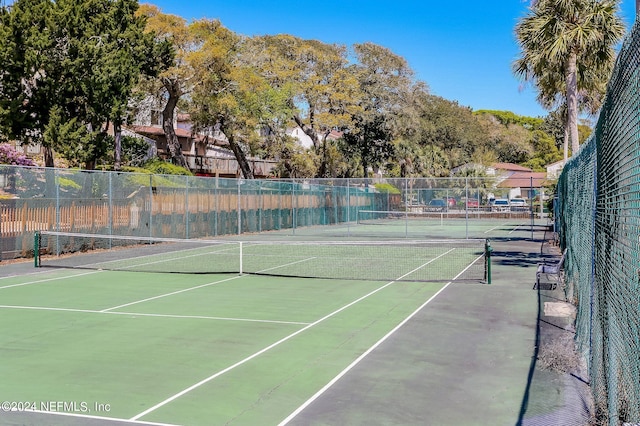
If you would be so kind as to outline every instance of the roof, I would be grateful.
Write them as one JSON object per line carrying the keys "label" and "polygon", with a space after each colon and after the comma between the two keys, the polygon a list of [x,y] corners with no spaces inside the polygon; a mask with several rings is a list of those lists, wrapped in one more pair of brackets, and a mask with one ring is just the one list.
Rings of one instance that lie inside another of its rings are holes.
{"label": "roof", "polygon": [[503,188],[535,188],[540,187],[545,185],[547,181],[547,176],[546,172],[516,172],[498,184],[498,187]]}
{"label": "roof", "polygon": [[[130,130],[141,135],[158,136],[164,137],[164,131],[162,127],[154,126],[130,126]],[[195,139],[196,141],[203,142],[207,140],[205,136],[198,134],[194,134],[189,130],[181,128],[175,127],[174,131],[177,137],[182,138],[191,139]],[[215,138],[210,138],[210,143],[214,143],[221,146],[228,144],[227,142],[221,139],[213,137]]]}
{"label": "roof", "polygon": [[491,166],[497,170],[513,171],[518,172],[531,172],[533,171],[529,168],[512,163],[508,163],[498,162]]}
{"label": "roof", "polygon": [[331,130],[328,136],[327,135],[327,139],[334,140],[336,140],[342,138],[343,134],[344,133],[336,130]]}
{"label": "roof", "polygon": [[[164,131],[162,127],[152,126],[131,126],[131,129],[137,133],[152,135],[160,136],[164,136]],[[181,128],[176,128],[174,129],[176,136],[180,137],[189,138],[192,136],[191,131],[186,130]]]}

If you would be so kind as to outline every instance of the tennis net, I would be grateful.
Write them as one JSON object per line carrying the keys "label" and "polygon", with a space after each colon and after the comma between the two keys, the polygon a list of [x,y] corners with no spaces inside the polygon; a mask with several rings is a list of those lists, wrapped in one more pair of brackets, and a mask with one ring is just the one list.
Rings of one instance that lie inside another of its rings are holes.
{"label": "tennis net", "polygon": [[36,266],[49,267],[170,273],[215,274],[250,274],[310,278],[400,281],[483,281],[487,279],[485,257],[487,240],[473,239],[418,241],[403,240],[399,241],[252,241],[150,238],[55,232],[40,232],[36,235],[34,249]]}
{"label": "tennis net", "polygon": [[403,225],[407,222],[414,223],[418,223],[436,220],[440,220],[442,211],[389,211],[367,210],[358,210],[357,215],[357,223],[361,225]]}

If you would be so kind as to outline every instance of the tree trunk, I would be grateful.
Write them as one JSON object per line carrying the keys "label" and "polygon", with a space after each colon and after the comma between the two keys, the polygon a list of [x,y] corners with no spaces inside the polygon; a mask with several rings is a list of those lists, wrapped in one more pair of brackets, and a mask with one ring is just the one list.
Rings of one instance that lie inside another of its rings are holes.
{"label": "tree trunk", "polygon": [[364,179],[365,191],[367,190],[369,182],[368,169],[369,168],[368,155],[365,142],[365,137],[363,134],[360,138],[360,146],[361,148],[360,152],[363,169],[363,175]]}
{"label": "tree trunk", "polygon": [[571,145],[572,155],[576,155],[579,149],[578,126],[578,100],[577,77],[577,68],[576,64],[577,60],[577,55],[571,51],[567,60],[566,82],[567,114],[566,127],[568,130],[569,140]]}
{"label": "tree trunk", "polygon": [[115,123],[113,124],[114,128],[114,170],[118,172],[121,168],[121,153],[122,149],[121,142],[121,128],[120,124]]}
{"label": "tree trunk", "polygon": [[44,151],[43,152],[45,167],[54,167],[54,158],[52,148],[47,146],[48,147],[43,147]]}
{"label": "tree trunk", "polygon": [[321,146],[321,142],[318,135],[314,130],[312,126],[309,126],[303,123],[299,116],[294,115],[294,120],[298,126],[305,134],[311,138],[313,145],[315,153],[318,154]]}
{"label": "tree trunk", "polygon": [[329,171],[328,165],[327,148],[327,139],[329,132],[327,131],[323,136],[320,144],[319,145],[321,148],[321,162],[319,166],[317,174],[319,178],[326,178],[331,177]]}
{"label": "tree trunk", "polygon": [[163,129],[167,143],[167,147],[172,163],[176,164],[185,168],[189,168],[186,160],[182,152],[181,147],[173,126],[175,108],[176,108],[180,95],[179,88],[170,81],[165,81],[164,85],[167,90],[169,97],[162,114],[163,124],[162,122]]}
{"label": "tree trunk", "polygon": [[568,126],[566,125],[567,121],[566,116],[565,118],[565,122],[563,140],[563,158],[565,162],[565,164],[568,159],[568,153],[569,137]]}
{"label": "tree trunk", "polygon": [[223,119],[220,123],[220,129],[224,134],[226,136],[229,143],[230,147],[234,154],[242,173],[243,177],[246,179],[254,179],[254,176],[248,161],[244,152],[237,142],[235,140],[233,129],[228,128]]}

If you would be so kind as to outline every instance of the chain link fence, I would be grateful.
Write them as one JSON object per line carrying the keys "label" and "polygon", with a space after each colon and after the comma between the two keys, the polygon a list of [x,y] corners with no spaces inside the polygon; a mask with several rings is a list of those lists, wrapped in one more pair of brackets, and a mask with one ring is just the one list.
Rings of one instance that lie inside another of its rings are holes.
{"label": "chain link fence", "polygon": [[577,154],[566,165],[558,183],[557,227],[561,244],[569,249],[566,264],[567,298],[577,304],[576,333],[577,344],[587,359],[598,421],[605,425],[640,424],[640,34],[637,22],[622,47],[594,133]]}
{"label": "chain link fence", "polygon": [[[42,168],[0,165],[0,220],[2,259],[32,256],[34,231],[53,231],[164,238],[206,238],[275,231],[294,233],[301,228],[328,227],[348,229],[368,219],[415,218],[438,221],[449,219],[459,223],[500,217],[528,221],[534,214],[538,217],[543,214],[543,188],[504,188],[499,185],[505,178],[422,178],[255,180]],[[492,200],[513,198],[515,190],[522,204],[506,209],[492,205]],[[417,236],[403,231],[394,237]],[[339,229],[331,235],[341,236]]]}

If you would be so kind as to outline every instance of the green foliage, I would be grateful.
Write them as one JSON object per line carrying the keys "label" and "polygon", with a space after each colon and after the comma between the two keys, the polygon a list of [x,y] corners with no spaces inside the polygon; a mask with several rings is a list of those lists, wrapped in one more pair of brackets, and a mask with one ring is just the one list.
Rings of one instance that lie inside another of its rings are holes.
{"label": "green foliage", "polygon": [[64,188],[80,190],[83,187],[71,179],[60,176],[58,176],[57,179],[57,183],[60,187]]}
{"label": "green foliage", "polygon": [[149,150],[149,144],[144,139],[128,136],[122,136],[122,163],[130,166],[139,166],[144,164],[148,160]]}
{"label": "green foliage", "polygon": [[105,155],[109,147],[113,142],[113,138],[102,131],[89,131],[86,126],[76,118],[67,119],[63,118],[64,114],[61,107],[55,105],[50,112],[50,120],[45,127],[44,132],[44,140],[47,145],[51,147],[64,158],[68,161],[71,167],[76,167],[85,166],[96,159]]}
{"label": "green foliage", "polygon": [[546,171],[546,165],[562,160],[563,154],[558,148],[553,137],[545,132],[539,130],[532,133],[533,140],[534,156],[522,164],[523,166],[528,167],[535,171]]}
{"label": "green foliage", "polygon": [[[119,156],[111,154],[114,139],[106,134],[106,124],[114,125],[116,134],[127,112],[132,90],[141,75],[159,78],[137,86],[173,114],[175,105],[190,113],[195,131],[223,131],[246,176],[247,156],[264,156],[280,161],[273,174],[282,177],[361,177],[379,168],[394,176],[448,176],[452,167],[473,162],[481,164],[503,161],[526,164],[538,171],[557,159],[558,124],[505,111],[484,110],[476,111],[429,93],[426,83],[416,81],[406,59],[372,42],[345,46],[289,36],[242,37],[225,28],[220,21],[203,19],[188,24],[183,18],[163,14],[153,5],[138,5],[136,0],[69,0],[54,2],[43,0],[16,0],[11,9],[0,9],[0,45],[0,133],[52,148],[72,165],[92,168],[95,163],[114,163]],[[145,142],[125,137],[121,138],[123,166],[140,166],[148,154]],[[314,147],[305,151],[286,135],[293,125],[313,139]],[[150,162],[143,170],[163,174],[188,174],[184,169],[162,162]],[[326,137],[335,129],[345,135],[340,141]]]}
{"label": "green foliage", "polygon": [[[444,176],[448,174],[450,168],[470,162],[477,150],[483,149],[488,143],[488,134],[469,108],[462,107],[456,103],[437,96],[427,95],[418,101],[417,107],[419,114],[418,129],[419,133],[414,136],[418,144],[424,147],[430,147],[427,155],[430,159],[429,164],[425,171],[425,176]],[[439,155],[444,152],[444,156]]]}
{"label": "green foliage", "polygon": [[154,159],[146,163],[145,163],[143,168],[151,173],[156,174],[171,175],[175,175],[192,176],[193,175],[189,170],[174,164],[170,163],[158,159]]}
{"label": "green foliage", "polygon": [[532,3],[527,15],[520,19],[515,28],[516,37],[522,54],[513,64],[513,72],[527,82],[532,83],[537,90],[539,102],[546,108],[550,109],[562,106],[562,120],[568,136],[567,141],[574,153],[579,147],[578,111],[595,113],[600,107],[616,56],[616,46],[625,32],[625,26],[619,14],[619,5],[617,1],[602,1],[576,0],[570,1],[540,0]]}
{"label": "green foliage", "polygon": [[0,131],[25,143],[40,143],[45,147],[54,149],[74,165],[81,165],[90,170],[105,155],[113,140],[107,137],[105,124],[111,122],[118,128],[124,118],[133,86],[142,73],[157,75],[159,65],[153,56],[156,51],[166,54],[166,50],[156,48],[153,34],[144,34],[144,18],[134,16],[138,6],[137,0],[72,0],[52,2],[41,0],[17,0],[10,8],[0,10],[1,25],[0,58],[8,71],[0,73]]}
{"label": "green foliage", "polygon": [[381,193],[396,194],[401,194],[402,192],[401,190],[392,185],[388,183],[378,183],[374,185],[377,191]]}
{"label": "green foliage", "polygon": [[522,126],[530,130],[538,129],[543,123],[544,119],[539,117],[534,118],[532,117],[518,115],[510,111],[490,110],[478,110],[474,111],[474,115],[479,115],[488,114],[496,118],[502,125],[507,126],[514,124]]}

